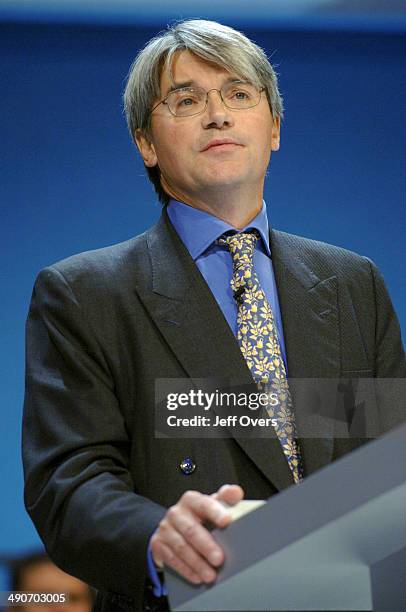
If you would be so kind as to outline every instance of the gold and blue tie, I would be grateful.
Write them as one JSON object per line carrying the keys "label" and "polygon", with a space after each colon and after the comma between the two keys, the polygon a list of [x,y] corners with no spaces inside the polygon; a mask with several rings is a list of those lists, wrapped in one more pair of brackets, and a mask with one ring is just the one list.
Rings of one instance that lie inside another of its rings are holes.
{"label": "gold and blue tie", "polygon": [[237,338],[241,350],[253,377],[259,388],[268,393],[276,393],[278,400],[277,406],[267,405],[266,409],[270,417],[276,420],[275,431],[292,472],[295,484],[303,480],[303,467],[296,434],[295,421],[285,368],[272,309],[261,286],[253,266],[253,258],[256,243],[260,236],[257,230],[246,233],[223,234],[216,242],[227,247],[231,254],[233,262],[233,272],[231,287],[238,306],[237,323],[238,327]]}

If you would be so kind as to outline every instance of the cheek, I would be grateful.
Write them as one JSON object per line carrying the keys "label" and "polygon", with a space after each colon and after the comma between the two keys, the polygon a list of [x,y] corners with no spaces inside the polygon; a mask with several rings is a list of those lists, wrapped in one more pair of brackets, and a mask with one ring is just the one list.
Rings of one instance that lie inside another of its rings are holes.
{"label": "cheek", "polygon": [[255,134],[258,145],[263,151],[271,150],[272,143],[272,139],[273,123],[272,116],[268,107],[256,118],[255,124],[252,127],[252,134]]}
{"label": "cheek", "polygon": [[271,128],[268,124],[263,126],[263,127],[259,141],[262,153],[262,157],[269,160],[272,150],[272,133]]}
{"label": "cheek", "polygon": [[190,158],[189,149],[187,142],[187,134],[176,127],[171,129],[166,128],[164,133],[159,133],[155,140],[156,152],[159,162],[166,165],[166,166],[175,168],[185,163]]}
{"label": "cheek", "polygon": [[273,127],[272,122],[271,124],[269,120],[267,121],[263,121],[259,127],[259,132],[261,139],[261,141],[265,147],[266,146],[271,147],[272,137],[272,133]]}
{"label": "cheek", "polygon": [[269,158],[271,153],[272,141],[272,127],[269,121],[263,120],[258,120],[250,126],[247,131],[250,135],[250,139],[253,146],[251,150],[258,161],[261,159],[263,160]]}

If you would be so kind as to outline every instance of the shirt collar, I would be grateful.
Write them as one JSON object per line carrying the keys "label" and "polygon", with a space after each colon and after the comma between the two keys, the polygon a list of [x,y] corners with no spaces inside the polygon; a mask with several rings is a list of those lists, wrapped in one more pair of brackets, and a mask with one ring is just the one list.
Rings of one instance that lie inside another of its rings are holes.
{"label": "shirt collar", "polygon": [[194,260],[204,253],[209,246],[226,231],[234,230],[239,233],[256,228],[260,235],[266,252],[270,258],[271,256],[269,241],[269,229],[266,204],[263,200],[263,205],[261,210],[255,218],[241,230],[235,228],[226,222],[207,212],[193,207],[177,200],[171,200],[167,207],[168,216],[178,234]]}

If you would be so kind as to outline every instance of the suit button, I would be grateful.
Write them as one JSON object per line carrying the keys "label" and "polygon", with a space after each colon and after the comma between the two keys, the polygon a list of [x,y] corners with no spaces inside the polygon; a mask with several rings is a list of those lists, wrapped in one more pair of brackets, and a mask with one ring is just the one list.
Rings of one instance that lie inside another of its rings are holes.
{"label": "suit button", "polygon": [[196,465],[191,458],[187,457],[188,458],[183,459],[179,466],[181,470],[185,475],[189,475],[195,471],[196,467]]}

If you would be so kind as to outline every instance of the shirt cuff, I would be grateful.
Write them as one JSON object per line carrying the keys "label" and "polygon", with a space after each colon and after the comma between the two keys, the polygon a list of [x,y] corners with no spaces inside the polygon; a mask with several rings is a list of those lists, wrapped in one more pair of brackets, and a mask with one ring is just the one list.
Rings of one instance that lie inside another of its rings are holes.
{"label": "shirt cuff", "polygon": [[153,592],[154,596],[159,597],[166,596],[168,593],[166,587],[162,582],[160,578],[155,564],[152,557],[151,545],[149,541],[147,552],[147,561],[149,576],[153,586]]}

